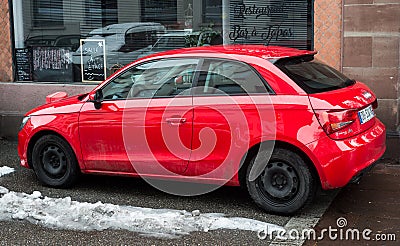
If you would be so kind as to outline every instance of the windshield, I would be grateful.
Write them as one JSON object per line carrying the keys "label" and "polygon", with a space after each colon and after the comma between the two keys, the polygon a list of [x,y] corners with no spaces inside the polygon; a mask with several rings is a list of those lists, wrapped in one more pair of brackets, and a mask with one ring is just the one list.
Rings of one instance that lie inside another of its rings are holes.
{"label": "windshield", "polygon": [[296,57],[286,58],[278,60],[275,64],[278,67],[286,74],[295,82],[306,92],[309,94],[317,93],[335,90],[347,87],[354,84],[356,82],[348,78],[344,75],[338,71],[331,67],[316,60],[315,60],[313,56],[306,56],[302,57]]}

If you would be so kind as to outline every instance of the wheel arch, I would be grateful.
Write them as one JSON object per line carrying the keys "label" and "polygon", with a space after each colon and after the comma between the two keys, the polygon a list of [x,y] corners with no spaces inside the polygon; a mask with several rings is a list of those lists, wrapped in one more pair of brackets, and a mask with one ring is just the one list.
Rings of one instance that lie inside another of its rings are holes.
{"label": "wheel arch", "polygon": [[261,142],[254,145],[246,152],[242,158],[240,168],[238,174],[239,182],[241,187],[246,187],[246,177],[247,169],[253,157],[259,152],[262,147],[263,143],[268,143],[269,145],[274,142],[273,148],[283,148],[294,152],[303,158],[303,159],[309,168],[312,174],[315,178],[319,180],[318,184],[321,185],[322,179],[320,173],[312,160],[303,150],[296,146],[290,143],[284,141],[278,140],[273,140],[269,141]]}
{"label": "wheel arch", "polygon": [[55,131],[46,129],[47,130],[42,130],[37,132],[30,138],[27,149],[27,158],[28,164],[31,169],[33,169],[32,160],[32,153],[34,146],[39,139],[44,136],[49,135],[54,135],[61,138],[62,139],[70,146],[74,153],[76,159],[78,163],[79,169],[83,169],[82,168],[80,164],[78,156],[75,149],[74,148],[69,142],[66,138],[59,133]]}

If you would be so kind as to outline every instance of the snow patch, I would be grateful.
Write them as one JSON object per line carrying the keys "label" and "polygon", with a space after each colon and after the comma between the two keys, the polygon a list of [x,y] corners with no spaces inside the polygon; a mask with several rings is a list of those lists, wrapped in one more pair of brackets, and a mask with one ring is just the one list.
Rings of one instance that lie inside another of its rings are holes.
{"label": "snow patch", "polygon": [[173,238],[199,231],[206,232],[213,230],[224,229],[237,230],[258,231],[265,230],[271,233],[284,229],[280,226],[252,219],[237,217],[227,217],[223,214],[217,213],[201,213],[198,211],[189,212],[185,210],[155,209],[99,203],[91,203],[72,201],[70,197],[60,198],[55,198],[43,197],[39,191],[36,191],[31,194],[12,192],[5,188],[0,186],[0,194],[4,194],[0,197],[0,220],[24,220],[36,224],[55,229],[81,230],[85,231],[92,230],[104,230],[109,229],[126,230],[139,233],[147,236]]}
{"label": "snow patch", "polygon": [[11,168],[6,166],[2,166],[1,168],[0,166],[0,177],[1,177],[3,176],[11,173],[14,172],[14,168]]}
{"label": "snow patch", "polygon": [[5,194],[9,192],[9,190],[7,188],[0,186],[0,194]]}

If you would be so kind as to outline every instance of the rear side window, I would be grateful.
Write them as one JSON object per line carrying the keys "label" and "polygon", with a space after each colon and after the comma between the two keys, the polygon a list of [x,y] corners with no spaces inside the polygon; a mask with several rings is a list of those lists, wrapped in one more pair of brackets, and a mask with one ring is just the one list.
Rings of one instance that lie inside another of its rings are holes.
{"label": "rear side window", "polygon": [[348,78],[340,72],[329,66],[314,60],[313,56],[304,56],[306,57],[286,58],[277,61],[275,64],[278,67],[302,88],[306,92],[309,94],[313,94],[323,92],[335,90],[347,87],[353,85],[355,81]]}
{"label": "rear side window", "polygon": [[268,93],[269,91],[258,75],[249,65],[235,61],[214,59],[206,59],[204,63],[198,79],[198,85],[201,89],[197,89],[196,94],[231,95],[244,95],[256,93]]}

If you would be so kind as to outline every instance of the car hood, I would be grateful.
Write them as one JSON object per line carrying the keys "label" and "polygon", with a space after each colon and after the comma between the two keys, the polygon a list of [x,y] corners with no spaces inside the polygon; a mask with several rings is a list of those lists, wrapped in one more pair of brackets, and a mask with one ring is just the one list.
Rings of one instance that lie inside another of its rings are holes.
{"label": "car hood", "polygon": [[31,110],[25,115],[29,116],[42,115],[63,114],[74,113],[79,112],[84,103],[84,101],[79,100],[85,96],[83,95],[76,95],[78,96],[74,96],[54,102],[42,105]]}

